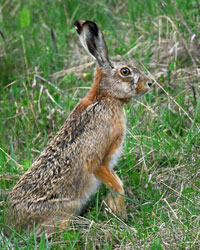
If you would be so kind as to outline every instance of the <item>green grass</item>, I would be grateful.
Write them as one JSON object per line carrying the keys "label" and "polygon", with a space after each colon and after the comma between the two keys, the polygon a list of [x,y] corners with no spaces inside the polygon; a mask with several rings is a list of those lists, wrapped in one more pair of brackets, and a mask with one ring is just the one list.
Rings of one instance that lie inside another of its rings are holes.
{"label": "green grass", "polygon": [[[199,74],[197,68],[200,64],[199,48],[200,40],[199,30],[200,24],[200,5],[198,0],[184,1],[180,0],[122,1],[118,0],[102,1],[11,1],[2,0],[0,7],[0,133],[0,153],[1,227],[5,227],[3,213],[4,205],[7,195],[23,173],[44,148],[47,142],[58,130],[74,106],[87,92],[92,83],[93,75],[93,67],[77,68],[66,73],[63,70],[86,64],[92,60],[82,48],[73,27],[73,21],[77,19],[88,19],[96,21],[104,32],[110,55],[121,60],[130,61],[145,72],[150,71],[157,81],[152,90],[141,99],[135,100],[125,107],[127,115],[127,133],[123,154],[116,168],[117,172],[124,183],[128,213],[128,221],[124,222],[107,212],[103,200],[109,191],[103,186],[82,211],[81,217],[75,219],[70,228],[48,241],[43,236],[40,241],[27,233],[20,235],[14,231],[11,237],[4,242],[2,249],[11,249],[11,243],[14,249],[160,249],[199,249],[200,245],[200,104]],[[194,34],[196,39],[190,39]]]}

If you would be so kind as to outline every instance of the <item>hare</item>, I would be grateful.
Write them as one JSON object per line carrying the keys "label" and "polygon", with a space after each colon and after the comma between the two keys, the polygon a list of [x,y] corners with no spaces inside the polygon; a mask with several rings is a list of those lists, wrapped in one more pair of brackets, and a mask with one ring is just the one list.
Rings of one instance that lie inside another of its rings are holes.
{"label": "hare", "polygon": [[14,187],[8,199],[9,208],[7,213],[8,223],[13,219],[17,230],[24,229],[32,230],[34,225],[38,225],[37,230],[38,235],[44,231],[48,234],[52,233],[56,227],[60,229],[64,229],[72,217],[79,212],[81,208],[88,200],[93,192],[94,194],[102,182],[113,192],[107,196],[107,204],[116,215],[121,216],[126,219],[126,210],[124,196],[124,191],[122,182],[113,169],[121,153],[126,130],[125,114],[123,109],[124,105],[132,99],[142,95],[148,91],[152,84],[152,80],[146,77],[136,68],[124,63],[116,63],[109,60],[108,52],[104,37],[100,29],[93,21],[75,20],[74,25],[83,46],[87,51],[96,61],[96,70],[93,85],[88,93],[75,107],[63,125],[55,136],[49,143],[39,157],[22,177]]}

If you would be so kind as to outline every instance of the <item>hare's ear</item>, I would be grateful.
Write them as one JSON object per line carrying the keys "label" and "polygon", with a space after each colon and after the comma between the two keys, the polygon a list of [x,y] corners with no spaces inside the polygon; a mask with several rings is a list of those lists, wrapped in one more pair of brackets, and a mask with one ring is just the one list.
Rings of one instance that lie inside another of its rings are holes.
{"label": "hare's ear", "polygon": [[83,46],[89,54],[91,54],[94,59],[96,59],[97,62],[100,67],[107,66],[112,67],[110,60],[109,62],[108,52],[106,44],[104,40],[104,37],[101,31],[95,23],[91,21],[87,21],[77,20],[73,23],[79,36],[81,42]]}

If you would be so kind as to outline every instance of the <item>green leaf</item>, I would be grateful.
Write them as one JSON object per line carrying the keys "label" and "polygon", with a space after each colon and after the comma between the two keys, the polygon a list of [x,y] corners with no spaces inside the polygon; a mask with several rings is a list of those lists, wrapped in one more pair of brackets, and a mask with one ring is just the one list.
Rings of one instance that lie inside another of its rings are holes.
{"label": "green leaf", "polygon": [[27,171],[31,165],[31,161],[27,159],[27,160],[24,161],[23,166],[24,170]]}
{"label": "green leaf", "polygon": [[160,238],[159,237],[155,239],[151,246],[151,250],[163,250],[162,246],[162,242]]}
{"label": "green leaf", "polygon": [[20,24],[21,28],[24,28],[29,26],[30,24],[30,11],[28,7],[24,6],[21,10],[19,16],[20,20]]}

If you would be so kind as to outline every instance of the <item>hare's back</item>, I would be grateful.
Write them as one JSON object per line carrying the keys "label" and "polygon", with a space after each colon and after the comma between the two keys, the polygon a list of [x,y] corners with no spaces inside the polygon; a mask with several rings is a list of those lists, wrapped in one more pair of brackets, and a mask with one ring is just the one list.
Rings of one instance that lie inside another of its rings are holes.
{"label": "hare's back", "polygon": [[73,111],[63,126],[38,158],[15,186],[10,197],[14,206],[30,207],[32,204],[47,203],[47,208],[50,201],[52,209],[54,206],[52,201],[60,199],[64,197],[68,200],[72,200],[76,198],[86,185],[88,174],[87,170],[100,164],[105,154],[105,152],[109,143],[110,123],[111,123],[109,112],[106,107],[100,103],[96,103],[86,108],[78,117]]}

